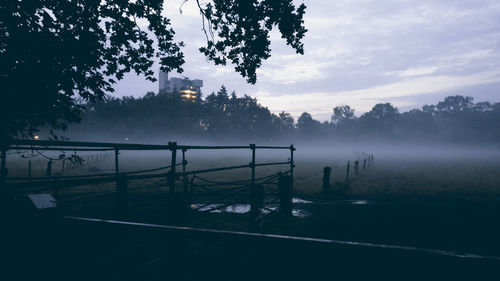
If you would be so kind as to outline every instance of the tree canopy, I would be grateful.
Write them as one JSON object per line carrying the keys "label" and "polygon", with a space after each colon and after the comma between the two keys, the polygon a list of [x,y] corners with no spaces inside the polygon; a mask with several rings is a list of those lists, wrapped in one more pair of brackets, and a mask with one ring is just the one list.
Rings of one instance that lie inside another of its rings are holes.
{"label": "tree canopy", "polygon": [[[0,138],[4,140],[9,137],[26,135],[38,127],[46,125],[64,130],[68,122],[79,121],[84,102],[102,100],[106,93],[113,93],[113,84],[122,79],[124,74],[131,71],[144,75],[150,81],[156,81],[152,67],[154,60],[159,60],[162,70],[183,72],[184,55],[182,51],[183,43],[174,39],[175,31],[171,28],[169,19],[162,15],[164,0],[138,0],[134,1],[112,0],[79,0],[67,1],[55,0],[21,1],[9,0],[0,2],[0,82],[3,92],[0,99]],[[228,60],[235,65],[235,69],[251,83],[256,81],[255,71],[270,54],[269,32],[276,26],[288,44],[299,53],[303,53],[302,39],[306,31],[303,20],[305,5],[295,6],[292,0],[239,1],[229,0],[215,0],[202,5],[198,0],[189,0],[196,1],[202,15],[204,29],[207,35],[207,45],[199,49],[216,64],[225,64]],[[137,22],[146,22],[146,27],[140,26]]]}
{"label": "tree canopy", "polygon": [[358,116],[354,116],[354,108],[345,105],[333,108],[331,122],[316,121],[310,113],[304,112],[295,120],[290,113],[283,111],[277,114],[273,113],[256,99],[246,95],[237,95],[233,91],[230,95],[227,88],[222,86],[219,91],[211,93],[204,98],[193,102],[184,101],[179,95],[168,93],[149,93],[140,98],[125,97],[120,99],[112,98],[88,106],[81,125],[75,125],[67,132],[71,136],[80,139],[93,138],[97,135],[102,136],[104,140],[124,140],[126,136],[132,141],[156,141],[177,140],[190,142],[194,140],[237,141],[280,142],[314,141],[325,142],[341,141],[354,142],[368,142],[381,141],[385,143],[398,142],[432,142],[494,144],[500,140],[500,131],[497,125],[500,121],[500,103],[479,102],[475,103],[471,97],[455,96],[447,97],[435,105],[428,105],[402,113],[390,103],[375,104],[371,110]]}

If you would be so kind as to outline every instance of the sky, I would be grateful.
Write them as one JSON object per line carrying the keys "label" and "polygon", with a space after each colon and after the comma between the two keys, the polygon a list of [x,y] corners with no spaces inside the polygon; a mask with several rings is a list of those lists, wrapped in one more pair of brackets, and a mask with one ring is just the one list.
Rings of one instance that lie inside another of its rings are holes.
{"label": "sky", "polygon": [[[281,39],[278,30],[271,33],[272,55],[257,72],[257,84],[251,85],[234,70],[234,65],[216,66],[210,62],[197,50],[207,42],[202,31],[202,21],[194,0],[190,0],[181,7],[183,0],[166,0],[164,14],[171,19],[176,35],[175,40],[184,42],[185,65],[183,74],[169,73],[170,77],[187,77],[205,81],[202,90],[205,95],[218,90],[222,84],[239,96],[246,94],[257,98],[259,102],[275,113],[286,111],[297,117],[303,112],[309,112],[316,119],[323,121],[329,120],[334,106],[349,105],[355,109],[357,116],[368,111],[376,104],[390,102],[402,112],[428,104],[435,104],[450,95],[465,95],[474,97],[475,101],[500,102],[500,0],[457,1],[447,0],[383,0],[325,0],[303,1],[306,5],[305,25],[308,30],[304,39],[305,55],[299,55]],[[114,95],[139,97],[150,91],[158,92],[158,85],[134,74],[129,74],[116,84]],[[158,64],[153,67],[158,71]]]}

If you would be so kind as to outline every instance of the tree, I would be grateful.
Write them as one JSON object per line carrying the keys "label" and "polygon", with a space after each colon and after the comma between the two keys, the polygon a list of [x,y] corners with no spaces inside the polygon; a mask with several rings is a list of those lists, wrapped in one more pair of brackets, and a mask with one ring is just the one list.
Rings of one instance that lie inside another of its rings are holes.
{"label": "tree", "polygon": [[[251,83],[256,83],[256,69],[261,66],[262,61],[270,57],[270,45],[269,34],[273,27],[277,26],[282,36],[291,47],[299,54],[304,54],[303,45],[301,41],[307,31],[304,26],[303,18],[306,7],[303,3],[297,9],[291,0],[248,0],[244,1],[224,0],[216,0],[203,6],[196,0],[204,19],[203,29],[207,35],[207,46],[199,49],[209,59],[220,65],[225,65],[228,60],[234,64],[237,71]],[[208,33],[205,27],[205,19],[208,24]]]}
{"label": "tree", "polygon": [[309,137],[313,137],[320,125],[319,121],[313,119],[311,115],[307,112],[303,112],[297,121],[297,127],[300,133],[304,136]]}
{"label": "tree", "polygon": [[227,106],[229,102],[229,98],[227,90],[225,86],[223,84],[220,89],[217,93],[216,99],[216,103],[217,107],[221,109],[223,111],[225,111]]}
{"label": "tree", "polygon": [[364,116],[371,119],[381,120],[385,120],[394,118],[398,113],[399,112],[397,108],[395,108],[392,104],[388,103],[381,103],[375,105],[370,112],[365,113]]}
{"label": "tree", "polygon": [[469,96],[465,97],[458,95],[454,96],[449,96],[444,99],[444,101],[439,102],[436,107],[439,112],[446,113],[455,113],[467,111],[473,108],[473,98]]}
{"label": "tree", "polygon": [[[144,75],[148,80],[155,81],[151,67],[155,59],[159,59],[162,71],[183,71],[184,56],[181,50],[183,43],[173,41],[174,31],[170,26],[170,20],[162,15],[164,0],[140,0],[134,1],[112,0],[68,1],[41,0],[37,1],[0,1],[0,84],[3,92],[0,98],[0,138],[5,141],[8,137],[27,136],[36,128],[45,125],[64,130],[68,122],[79,121],[84,101],[101,101],[107,92],[113,92],[113,84],[131,70]],[[276,25],[288,44],[299,53],[303,53],[302,39],[306,31],[303,25],[304,4],[296,8],[292,0],[241,1],[219,0],[203,5],[197,0],[190,0],[197,2],[203,19],[203,27],[207,35],[207,46],[200,49],[208,58],[218,64],[225,64],[228,59],[235,65],[235,69],[251,83],[256,81],[255,71],[270,54],[268,34]],[[139,26],[137,22],[144,22],[146,27]]]}
{"label": "tree", "polygon": [[349,106],[350,105],[344,105],[342,106],[336,106],[333,110],[333,114],[331,117],[331,121],[336,124],[340,123],[347,120],[353,120],[355,117],[354,112],[356,111]]}
{"label": "tree", "polygon": [[294,119],[291,115],[291,114],[284,111],[283,110],[280,114],[279,112],[280,127],[284,129],[285,130],[292,130],[294,127]]}

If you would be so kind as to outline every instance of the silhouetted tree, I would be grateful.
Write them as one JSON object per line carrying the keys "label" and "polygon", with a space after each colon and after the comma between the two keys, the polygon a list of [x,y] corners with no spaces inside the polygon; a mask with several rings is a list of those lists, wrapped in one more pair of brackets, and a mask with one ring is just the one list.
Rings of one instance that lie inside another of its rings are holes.
{"label": "silhouetted tree", "polygon": [[311,114],[307,113],[308,112],[303,112],[299,118],[298,117],[297,126],[299,133],[304,137],[312,137],[316,134],[320,124],[320,122],[312,118]]}
{"label": "silhouetted tree", "polygon": [[[335,124],[331,122],[320,122],[312,118],[311,114],[304,112],[295,126],[293,117],[284,111],[278,114],[273,114],[256,99],[246,95],[239,97],[234,92],[227,98],[227,88],[221,87],[217,94],[212,93],[199,103],[187,102],[174,93],[148,93],[142,98],[125,97],[120,99],[105,97],[103,102],[89,104],[82,124],[70,132],[97,132],[91,135],[104,135],[119,139],[126,137],[132,139],[146,135],[148,139],[155,136],[161,140],[175,139],[179,140],[186,137],[208,138],[218,140],[228,140],[249,141],[253,139],[260,142],[285,140],[292,143],[298,137],[303,140],[367,140],[396,141],[409,140],[423,142],[441,141],[464,142],[470,141],[494,143],[500,141],[500,129],[496,124],[500,124],[500,103],[491,104],[487,102],[474,103],[472,99],[467,110],[457,111],[453,114],[437,110],[436,105],[426,105],[421,108],[399,113],[397,109],[389,103],[376,105],[368,112],[357,118],[349,114],[338,114],[349,118],[339,118],[342,122]],[[343,107],[339,112],[355,112],[352,108]]]}
{"label": "silhouetted tree", "polygon": [[438,103],[436,107],[436,108],[438,112],[447,113],[454,113],[466,111],[471,109],[473,105],[473,98],[468,96],[466,97],[461,96],[457,95],[458,96],[449,96],[444,99],[444,101]]}
{"label": "silhouetted tree", "polygon": [[219,0],[199,8],[211,31],[207,33],[207,46],[199,49],[209,59],[220,65],[224,65],[229,61],[235,65],[235,70],[252,83],[256,83],[256,69],[261,65],[262,61],[270,57],[270,31],[276,26],[287,43],[299,54],[303,54],[303,45],[301,41],[307,31],[304,26],[303,18],[306,7],[303,3],[297,9],[292,0],[267,0],[263,1],[251,0],[245,1]]}
{"label": "silhouetted tree", "polygon": [[[113,84],[129,71],[145,75],[146,79],[155,81],[151,67],[155,58],[159,58],[162,71],[183,71],[184,56],[181,50],[183,43],[174,41],[174,30],[170,28],[170,20],[163,15],[163,0],[148,0],[126,1],[119,0],[97,1],[68,1],[41,0],[37,1],[0,1],[0,84],[3,92],[0,98],[0,141],[4,142],[10,136],[29,135],[32,130],[44,125],[65,129],[67,122],[79,121],[83,102],[102,100],[106,92],[113,92]],[[306,31],[303,20],[305,4],[295,7],[292,0],[262,1],[234,1],[224,0],[202,4],[196,0],[203,19],[203,28],[207,36],[207,46],[200,49],[208,58],[218,64],[225,64],[227,59],[235,65],[235,69],[251,83],[256,81],[255,71],[270,54],[269,32],[276,26],[288,44],[299,53],[303,53],[302,39]],[[139,26],[138,22],[144,23],[145,27]]]}
{"label": "silhouetted tree", "polygon": [[331,117],[331,121],[336,124],[348,120],[353,120],[355,117],[354,112],[356,111],[353,109],[348,105],[344,105],[342,106],[338,106],[333,108],[333,114]]}

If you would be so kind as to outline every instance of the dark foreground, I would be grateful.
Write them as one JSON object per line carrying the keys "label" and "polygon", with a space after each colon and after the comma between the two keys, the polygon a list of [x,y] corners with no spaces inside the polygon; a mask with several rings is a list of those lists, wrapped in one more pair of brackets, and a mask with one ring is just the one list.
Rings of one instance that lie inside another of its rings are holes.
{"label": "dark foreground", "polygon": [[2,280],[322,280],[326,279],[347,280],[457,280],[499,280],[500,260],[493,258],[463,257],[430,252],[337,243],[326,243],[317,240],[301,241],[276,237],[256,237],[226,233],[202,233],[181,228],[176,230],[157,226],[124,224],[77,220],[63,217],[61,213],[29,214],[5,221],[3,244]]}

